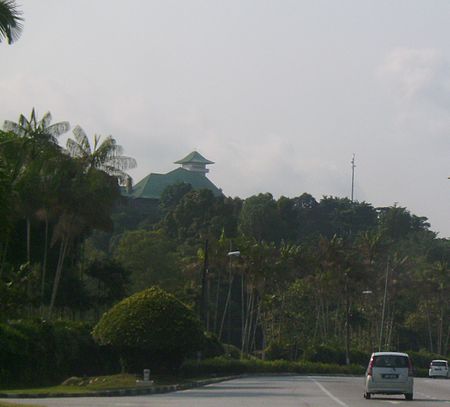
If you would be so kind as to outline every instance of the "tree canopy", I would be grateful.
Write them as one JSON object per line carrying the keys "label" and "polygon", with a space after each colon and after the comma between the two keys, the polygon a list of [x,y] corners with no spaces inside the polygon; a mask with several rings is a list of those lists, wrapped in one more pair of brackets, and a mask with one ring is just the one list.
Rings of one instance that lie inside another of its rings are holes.
{"label": "tree canopy", "polygon": [[0,42],[5,39],[7,40],[8,44],[12,44],[14,42],[20,37],[22,30],[22,23],[23,19],[21,16],[21,12],[16,4],[15,0],[0,0]]}

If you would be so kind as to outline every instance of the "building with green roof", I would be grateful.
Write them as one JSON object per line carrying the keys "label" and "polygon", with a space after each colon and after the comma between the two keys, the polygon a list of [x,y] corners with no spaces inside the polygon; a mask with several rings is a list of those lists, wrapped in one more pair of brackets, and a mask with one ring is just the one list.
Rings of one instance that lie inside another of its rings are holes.
{"label": "building with green roof", "polygon": [[144,178],[132,187],[131,191],[123,193],[132,199],[160,199],[162,193],[168,186],[180,183],[190,184],[194,190],[205,189],[211,190],[215,196],[219,196],[223,195],[222,191],[213,184],[205,175],[210,171],[205,167],[215,162],[208,160],[196,151],[194,151],[174,163],[182,166],[165,174],[151,173]]}

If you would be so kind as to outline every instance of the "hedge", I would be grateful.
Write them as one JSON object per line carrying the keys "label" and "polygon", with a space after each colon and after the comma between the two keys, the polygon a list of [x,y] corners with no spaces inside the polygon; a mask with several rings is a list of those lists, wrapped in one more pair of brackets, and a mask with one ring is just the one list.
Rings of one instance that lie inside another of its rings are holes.
{"label": "hedge", "polygon": [[41,320],[21,320],[0,324],[0,382],[2,387],[24,385],[38,385],[53,384],[61,381],[72,375],[93,375],[117,372],[119,368],[118,359],[110,349],[99,347],[92,339],[90,333],[91,327],[87,324],[68,321],[49,322]]}
{"label": "hedge", "polygon": [[284,360],[266,361],[255,359],[241,360],[231,359],[222,356],[200,361],[188,360],[181,367],[181,374],[187,377],[191,377],[207,375],[226,375],[241,374],[264,373],[284,373],[307,374],[343,374],[362,375],[366,368],[359,365],[342,365],[302,361],[293,362]]}

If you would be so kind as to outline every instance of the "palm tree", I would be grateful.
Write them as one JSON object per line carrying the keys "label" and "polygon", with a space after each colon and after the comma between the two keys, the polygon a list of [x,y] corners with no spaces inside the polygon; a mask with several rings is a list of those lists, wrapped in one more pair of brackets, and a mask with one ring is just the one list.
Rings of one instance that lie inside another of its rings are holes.
{"label": "palm tree", "polygon": [[59,210],[58,219],[55,225],[52,236],[52,245],[59,243],[59,255],[54,277],[51,298],[48,310],[48,317],[51,317],[64,269],[65,260],[71,250],[81,244],[85,236],[94,229],[112,231],[112,221],[110,215],[116,202],[121,197],[117,179],[96,168],[92,168],[87,172],[80,162],[64,154],[65,160],[61,160],[60,179],[64,186],[56,198]]}
{"label": "palm tree", "polygon": [[[18,136],[22,144],[22,167],[19,172],[19,176],[18,183],[20,184],[20,178],[25,179],[43,179],[42,174],[43,167],[50,158],[59,152],[60,148],[57,142],[57,137],[69,130],[70,125],[67,121],[51,124],[52,116],[50,112],[45,113],[41,120],[38,120],[34,107],[28,120],[22,113],[17,123],[8,120],[4,121],[3,128],[4,131],[13,133]],[[35,191],[27,191],[26,188],[23,192],[25,196],[22,202],[26,205],[23,209],[27,222],[27,260],[30,261],[30,234],[31,216],[34,215],[37,209],[33,204],[38,197]],[[30,182],[25,182],[25,186],[30,185]]]}
{"label": "palm tree", "polygon": [[6,39],[9,45],[16,41],[19,37],[22,31],[22,20],[21,13],[18,9],[16,4],[14,0],[0,0],[0,43],[4,39]]}
{"label": "palm tree", "polygon": [[47,317],[51,317],[55,302],[66,256],[75,239],[90,229],[98,229],[107,230],[110,222],[109,214],[119,193],[116,179],[123,184],[132,179],[124,170],[136,167],[136,162],[133,158],[122,156],[122,149],[110,135],[100,144],[100,136],[95,135],[93,148],[90,144],[87,135],[79,125],[73,129],[75,140],[67,139],[67,151],[74,160],[69,160],[66,164],[70,167],[77,168],[72,177],[72,192],[67,191],[71,196],[61,197],[61,204],[62,212],[56,225],[53,237],[53,242],[60,241],[60,250]]}
{"label": "palm tree", "polygon": [[4,130],[17,136],[19,156],[15,173],[15,185],[21,198],[19,210],[26,219],[27,262],[31,262],[31,218],[36,216],[40,220],[45,221],[45,238],[42,264],[41,293],[42,299],[45,284],[47,264],[49,233],[49,216],[51,212],[52,197],[57,189],[55,181],[58,176],[61,155],[61,150],[56,138],[69,130],[70,126],[67,121],[51,124],[52,116],[50,112],[45,113],[40,121],[38,120],[34,107],[28,119],[22,113],[17,122],[5,121],[3,125]]}
{"label": "palm tree", "polygon": [[67,121],[51,124],[52,116],[50,112],[45,113],[41,120],[38,120],[34,107],[28,120],[23,114],[20,115],[17,123],[11,121],[5,120],[3,126],[3,131],[10,131],[19,136],[39,143],[46,143],[57,144],[57,137],[65,133],[70,129],[70,125]]}
{"label": "palm tree", "polygon": [[122,155],[123,149],[112,136],[108,136],[100,143],[101,135],[94,135],[94,143],[92,147],[85,132],[80,126],[76,126],[73,130],[75,140],[68,138],[66,146],[68,151],[71,156],[79,160],[87,171],[93,168],[103,171],[110,175],[116,177],[121,185],[127,185],[132,179],[125,171],[129,169],[135,168],[137,164],[135,159]]}

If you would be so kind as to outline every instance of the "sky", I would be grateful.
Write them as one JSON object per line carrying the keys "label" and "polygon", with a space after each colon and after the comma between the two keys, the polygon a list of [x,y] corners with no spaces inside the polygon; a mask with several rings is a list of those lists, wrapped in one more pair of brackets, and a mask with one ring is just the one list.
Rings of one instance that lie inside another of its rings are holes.
{"label": "sky", "polygon": [[[14,45],[0,44],[0,120],[17,120],[21,113],[29,115],[33,106],[40,117],[49,110],[55,122],[68,120],[73,127],[80,125],[93,140],[94,134],[113,136],[124,149],[124,154],[136,158],[139,166],[130,172],[135,183],[150,173],[165,173],[177,167],[174,163],[195,149],[212,162],[208,178],[228,196],[246,198],[255,194],[269,192],[275,197],[296,197],[307,191],[319,200],[324,196],[351,197],[351,159],[355,153],[354,198],[376,206],[405,206],[412,214],[428,217],[432,229],[442,237],[450,237],[450,105],[450,2],[443,0],[131,0],[18,0],[25,22],[21,38]],[[70,133],[59,140],[63,146]]]}

